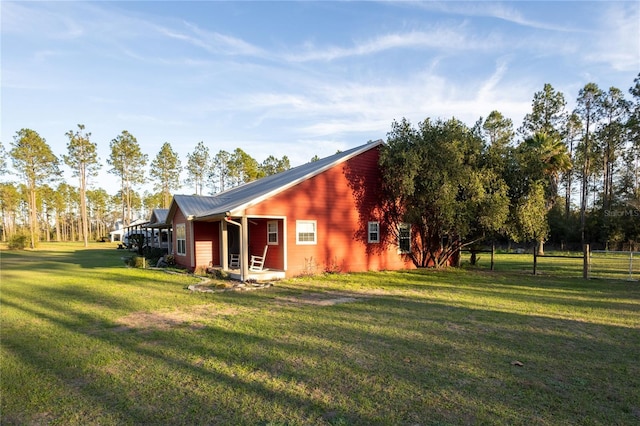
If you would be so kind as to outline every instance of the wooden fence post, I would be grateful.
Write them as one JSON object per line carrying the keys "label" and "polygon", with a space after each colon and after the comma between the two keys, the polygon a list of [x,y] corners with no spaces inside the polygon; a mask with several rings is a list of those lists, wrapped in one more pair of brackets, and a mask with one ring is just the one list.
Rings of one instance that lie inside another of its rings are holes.
{"label": "wooden fence post", "polygon": [[490,270],[493,271],[494,269],[494,264],[495,246],[495,242],[492,242],[491,255],[491,261]]}
{"label": "wooden fence post", "polygon": [[537,242],[534,242],[533,249],[533,275],[536,275],[537,273]]}
{"label": "wooden fence post", "polygon": [[589,279],[590,259],[590,248],[589,244],[584,244],[583,249],[583,278],[585,279]]}

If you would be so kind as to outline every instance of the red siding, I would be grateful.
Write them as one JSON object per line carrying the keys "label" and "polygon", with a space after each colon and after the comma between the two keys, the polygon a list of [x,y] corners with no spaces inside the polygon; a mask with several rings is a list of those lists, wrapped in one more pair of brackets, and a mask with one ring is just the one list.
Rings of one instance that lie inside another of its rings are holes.
{"label": "red siding", "polygon": [[[284,270],[284,243],[283,220],[279,219],[251,218],[249,224],[249,256],[254,255],[262,255],[265,245],[268,245],[267,256],[265,262],[264,267],[273,269]],[[278,244],[267,244],[267,223],[275,220],[278,224]]]}
{"label": "red siding", "polygon": [[[220,263],[219,223],[199,222],[191,222],[187,221],[182,212],[178,208],[172,222],[175,231],[176,224],[184,223],[186,227],[186,255],[178,255],[175,234],[172,243],[176,261],[177,264],[184,267],[192,270],[200,266],[219,265]],[[195,244],[195,254],[192,256],[193,247]]]}
{"label": "red siding", "polygon": [[[410,268],[410,262],[406,262],[398,255],[396,246],[389,244],[367,244],[367,221],[376,220],[379,213],[376,208],[380,194],[380,171],[378,165],[378,148],[370,150],[295,186],[247,210],[247,216],[287,216],[288,267],[287,276],[294,276],[306,273],[333,270],[345,272]],[[317,245],[300,245],[296,243],[296,220],[317,220]],[[264,248],[264,242],[256,241],[256,245]],[[252,253],[256,252],[257,247],[251,245]],[[266,238],[266,229],[261,234]],[[385,234],[382,229],[383,242]]]}
{"label": "red siding", "polygon": [[193,233],[195,245],[195,263],[194,267],[205,266],[220,265],[219,222],[212,223],[210,222],[193,222]]}

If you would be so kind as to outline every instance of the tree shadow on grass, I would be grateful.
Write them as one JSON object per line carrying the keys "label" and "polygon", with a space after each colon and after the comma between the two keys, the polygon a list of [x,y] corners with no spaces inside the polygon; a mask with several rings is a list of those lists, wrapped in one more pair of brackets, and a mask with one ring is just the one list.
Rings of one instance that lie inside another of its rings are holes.
{"label": "tree shadow on grass", "polygon": [[[59,397],[60,406],[47,408],[50,421],[72,422],[74,409],[97,423],[246,424],[270,423],[317,424],[345,421],[349,424],[472,423],[517,424],[631,423],[638,420],[638,405],[631,396],[640,386],[637,355],[640,344],[639,330],[525,313],[498,311],[479,302],[460,306],[460,302],[429,298],[428,294],[369,294],[353,303],[325,306],[279,302],[276,297],[293,293],[289,287],[268,292],[214,296],[194,295],[199,301],[251,308],[233,315],[205,316],[162,328],[141,327],[118,328],[119,321],[78,304],[68,305],[67,298],[88,296],[73,289],[50,290],[47,298],[15,293],[3,294],[3,309],[18,311],[47,325],[43,328],[13,324],[3,330],[2,348],[53,385],[53,400]],[[5,401],[2,408],[7,423],[31,423],[38,414],[30,403],[22,409]],[[109,310],[136,311],[136,302],[123,296],[109,296],[100,302]],[[492,293],[475,287],[463,289],[473,296],[486,297]],[[3,381],[12,381],[12,371],[3,371]],[[547,294],[538,303],[558,301]],[[445,283],[436,291],[446,291],[452,283]],[[514,359],[523,362],[523,367],[510,365]],[[19,388],[29,391],[28,383]]]}
{"label": "tree shadow on grass", "polygon": [[7,251],[2,251],[2,269],[9,271],[15,269],[21,270],[26,269],[37,271],[64,271],[76,268],[102,268],[124,265],[122,257],[128,254],[112,249],[87,249],[85,250],[61,251],[46,250],[24,251],[17,252]]}

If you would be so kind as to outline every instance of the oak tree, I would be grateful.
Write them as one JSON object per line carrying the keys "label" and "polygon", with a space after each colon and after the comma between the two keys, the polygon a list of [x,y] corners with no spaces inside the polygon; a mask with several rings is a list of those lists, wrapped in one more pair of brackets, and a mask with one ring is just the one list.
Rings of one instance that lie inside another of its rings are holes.
{"label": "oak tree", "polygon": [[460,249],[470,246],[484,239],[488,233],[499,231],[506,222],[509,207],[505,182],[500,175],[487,164],[485,147],[478,127],[470,129],[456,118],[447,121],[426,119],[415,129],[406,119],[393,123],[386,144],[382,147],[380,159],[384,187],[383,220],[394,242],[399,245],[410,229],[410,246],[405,254],[417,267],[444,267]]}

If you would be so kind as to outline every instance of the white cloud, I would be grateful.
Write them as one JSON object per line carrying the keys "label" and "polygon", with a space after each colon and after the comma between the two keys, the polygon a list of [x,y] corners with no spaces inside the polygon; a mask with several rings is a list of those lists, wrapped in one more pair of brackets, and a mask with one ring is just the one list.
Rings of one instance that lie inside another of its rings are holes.
{"label": "white cloud", "polygon": [[406,4],[428,10],[435,10],[449,14],[454,14],[471,17],[484,17],[493,18],[516,24],[520,26],[529,28],[562,32],[583,32],[583,30],[573,26],[552,24],[550,20],[540,21],[528,18],[517,8],[511,5],[520,3],[519,2],[499,3],[486,1],[478,2],[473,2],[469,1],[465,2],[452,1],[444,2],[410,2]]}
{"label": "white cloud", "polygon": [[196,25],[186,21],[182,22],[187,31],[183,32],[182,31],[162,26],[154,26],[157,32],[164,36],[174,39],[186,42],[203,49],[210,53],[219,54],[235,55],[264,56],[265,52],[261,49],[246,42],[238,38],[216,32],[208,31],[200,28]]}
{"label": "white cloud", "polygon": [[482,99],[486,99],[490,97],[493,91],[495,91],[498,85],[502,79],[508,69],[507,62],[504,58],[498,60],[496,69],[489,79],[486,80],[479,89],[477,98]]}
{"label": "white cloud", "polygon": [[1,20],[2,34],[29,34],[33,33],[46,34],[47,38],[54,39],[70,39],[77,38],[85,34],[85,30],[83,25],[79,21],[75,20],[59,8],[61,4],[48,8],[46,2],[38,3],[38,7],[34,7],[34,4],[27,3],[7,2],[3,1],[1,7],[2,7]]}
{"label": "white cloud", "polygon": [[600,21],[602,25],[597,30],[597,38],[594,44],[595,48],[585,55],[586,59],[593,62],[603,62],[608,64],[617,71],[640,71],[640,2],[616,2],[609,4]]}
{"label": "white cloud", "polygon": [[322,61],[330,61],[348,57],[369,55],[395,49],[434,49],[440,51],[459,51],[494,49],[502,44],[501,40],[491,35],[484,38],[469,36],[464,29],[464,25],[460,25],[456,28],[445,26],[436,27],[428,31],[416,31],[392,33],[387,34],[354,44],[350,47],[342,47],[332,46],[324,48],[317,48],[309,43],[305,43],[305,51],[301,53],[291,53],[283,55],[284,59],[291,62]]}

